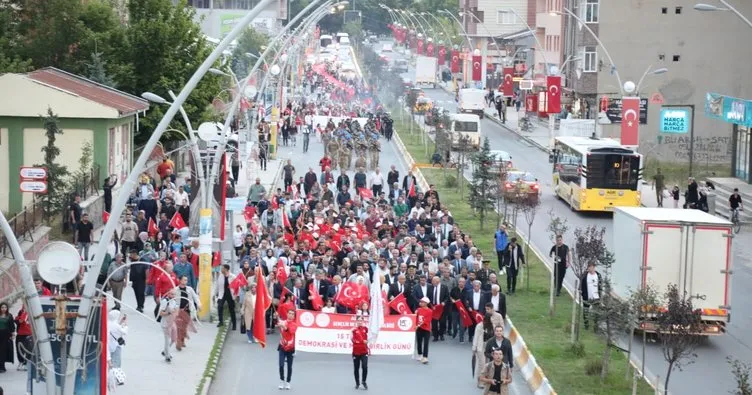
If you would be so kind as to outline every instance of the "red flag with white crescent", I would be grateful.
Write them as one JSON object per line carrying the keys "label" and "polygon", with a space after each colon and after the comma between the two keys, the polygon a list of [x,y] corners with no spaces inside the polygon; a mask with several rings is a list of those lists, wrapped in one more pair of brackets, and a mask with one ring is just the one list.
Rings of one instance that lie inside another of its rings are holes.
{"label": "red flag with white crescent", "polygon": [[288,217],[285,209],[283,207],[282,212],[283,227],[286,228],[291,228],[291,224]]}
{"label": "red flag with white crescent", "polygon": [[473,322],[473,320],[470,316],[463,303],[459,300],[458,300],[454,302],[454,303],[460,316],[462,324],[464,327],[468,327],[472,326]]}
{"label": "red flag with white crescent", "polygon": [[363,301],[368,301],[369,297],[367,287],[364,285],[360,286],[356,283],[348,282],[343,285],[339,295],[337,295],[336,302],[346,307],[353,309],[357,308]]}
{"label": "red flag with white crescent", "polygon": [[438,59],[437,63],[439,66],[443,66],[445,64],[446,60],[446,48],[442,45],[440,45],[438,51]]}
{"label": "red flag with white crescent", "polygon": [[480,56],[474,56],[476,55],[472,56],[472,80],[475,81],[480,81],[482,77],[482,57]]}
{"label": "red flag with white crescent", "polygon": [[110,213],[106,211],[103,211],[102,218],[104,224],[106,224],[108,221],[110,217]]}
{"label": "red flag with white crescent", "polygon": [[514,92],[514,86],[513,82],[514,68],[510,67],[504,67],[502,72],[503,76],[503,80],[501,88],[503,96],[513,96]]}
{"label": "red flag with white crescent", "polygon": [[265,318],[266,312],[272,303],[271,299],[266,288],[266,282],[260,267],[256,267],[256,273],[257,295],[254,308],[254,324],[252,330],[253,337],[258,341],[262,348],[264,348],[266,344],[266,331]]}
{"label": "red flag with white crescent", "polygon": [[323,300],[321,296],[316,288],[313,283],[312,281],[309,285],[309,292],[313,299],[311,301],[312,306],[313,310],[318,311],[322,310],[322,309],[324,305]]}
{"label": "red flag with white crescent", "polygon": [[483,322],[484,316],[483,314],[477,311],[474,311],[473,314],[473,318],[476,324],[479,324]]}
{"label": "red flag with white crescent", "polygon": [[547,101],[547,112],[550,114],[558,114],[561,110],[561,76],[547,76],[547,93],[546,97]]}
{"label": "red flag with white crescent", "polygon": [[426,47],[426,55],[430,57],[434,57],[434,47],[433,43],[428,43]]}
{"label": "red flag with white crescent", "polygon": [[151,236],[155,236],[159,231],[159,229],[156,223],[152,217],[150,217],[147,224],[147,230],[149,235]]}
{"label": "red flag with white crescent", "polygon": [[621,145],[639,145],[639,125],[640,103],[640,97],[623,97],[622,102],[621,138]]}
{"label": "red flag with white crescent", "polygon": [[422,56],[424,48],[424,43],[422,39],[418,39],[417,42],[417,54]]}
{"label": "red flag with white crescent", "polygon": [[433,320],[437,320],[441,319],[442,316],[444,311],[444,305],[442,304],[438,304],[433,306],[432,311],[432,318]]}
{"label": "red flag with white crescent", "polygon": [[187,227],[187,225],[179,212],[175,212],[169,224],[169,225],[175,229],[181,229]]}
{"label": "red flag with white crescent", "polygon": [[451,50],[451,55],[450,68],[452,73],[458,73],[460,70],[459,55],[459,51],[455,50]]}
{"label": "red flag with white crescent", "polygon": [[277,262],[276,271],[276,277],[280,284],[284,287],[286,282],[288,278],[287,269],[282,258],[279,258]]}
{"label": "red flag with white crescent", "polygon": [[243,287],[248,286],[248,282],[246,277],[241,272],[240,274],[236,276],[230,284],[230,288],[232,293],[234,296],[238,296],[240,288]]}
{"label": "red flag with white crescent", "polygon": [[392,310],[396,311],[401,315],[409,315],[413,313],[407,303],[406,297],[402,292],[389,302],[389,306]]}

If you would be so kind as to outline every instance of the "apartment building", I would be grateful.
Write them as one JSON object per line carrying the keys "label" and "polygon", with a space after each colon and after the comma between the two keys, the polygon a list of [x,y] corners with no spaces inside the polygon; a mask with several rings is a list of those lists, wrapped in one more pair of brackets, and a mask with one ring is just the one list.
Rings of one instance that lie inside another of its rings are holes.
{"label": "apartment building", "polygon": [[[229,33],[246,13],[258,4],[260,0],[187,0],[188,6],[196,9],[196,22],[200,24],[202,31],[206,36],[216,39],[221,39]],[[267,7],[254,19],[252,26],[260,31],[273,34],[281,28],[282,24],[288,17],[288,10],[289,0],[280,0]],[[180,0],[173,0],[176,5]]]}
{"label": "apartment building", "polygon": [[[615,105],[623,94],[621,84],[629,80],[639,85],[635,91],[645,102],[641,117],[639,149],[648,159],[686,163],[692,158],[694,169],[733,169],[734,174],[749,181],[752,150],[749,128],[752,124],[752,103],[744,99],[752,99],[752,79],[749,74],[752,54],[747,48],[746,39],[752,38],[752,28],[731,12],[704,12],[693,9],[698,0],[564,0],[564,6],[580,18],[584,24],[569,16],[564,17],[565,55],[577,58],[565,71],[567,86],[581,117],[595,118],[602,105],[609,115],[602,119],[603,135],[618,137],[620,132],[620,111]],[[752,2],[741,0],[729,0],[743,15],[752,16]],[[602,47],[587,29],[593,30],[602,43]],[[666,71],[655,76],[650,70]],[[716,0],[706,0],[714,5]]]}

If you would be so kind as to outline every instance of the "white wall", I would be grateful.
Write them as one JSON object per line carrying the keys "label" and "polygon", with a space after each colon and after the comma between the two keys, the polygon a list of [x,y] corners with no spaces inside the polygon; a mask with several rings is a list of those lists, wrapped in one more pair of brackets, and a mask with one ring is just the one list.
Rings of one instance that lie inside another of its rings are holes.
{"label": "white wall", "polygon": [[[57,161],[60,165],[67,166],[70,173],[78,170],[79,166],[78,162],[81,155],[81,150],[83,146],[87,141],[93,144],[93,134],[92,130],[73,129],[64,129],[63,134],[57,136],[56,145],[60,150],[60,155]],[[24,131],[24,165],[29,166],[42,163],[44,159],[44,155],[41,149],[47,142],[44,129],[40,128],[26,128]],[[32,194],[23,194],[23,206],[32,203]]]}
{"label": "white wall", "polygon": [[527,29],[525,22],[513,14],[508,14],[507,18],[512,18],[507,22],[514,22],[509,24],[502,24],[502,15],[497,19],[497,12],[501,10],[507,10],[512,9],[523,18],[526,18],[527,12],[527,0],[507,0],[503,1],[497,0],[478,0],[478,10],[484,12],[484,25],[477,24],[477,34],[483,36],[488,36],[489,32],[495,36],[514,33]]}

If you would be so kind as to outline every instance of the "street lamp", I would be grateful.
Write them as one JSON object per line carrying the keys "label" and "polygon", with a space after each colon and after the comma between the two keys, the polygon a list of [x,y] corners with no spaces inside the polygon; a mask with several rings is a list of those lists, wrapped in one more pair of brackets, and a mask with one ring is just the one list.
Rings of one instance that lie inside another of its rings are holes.
{"label": "street lamp", "polygon": [[505,13],[510,13],[514,15],[526,26],[528,30],[531,34],[538,48],[544,63],[543,72],[545,76],[549,76],[548,63],[545,54],[545,48],[537,37],[536,30],[532,28],[526,20],[517,12],[512,8],[508,8],[510,9],[499,11]]}
{"label": "street lamp", "polygon": [[451,19],[455,21],[460,27],[464,36],[466,39],[468,44],[468,48],[472,50],[473,46],[468,34],[464,27],[462,23],[454,14],[449,11],[445,9],[442,10],[438,10],[439,13],[443,13],[451,17]]}
{"label": "street lamp", "polygon": [[[136,188],[140,174],[150,155],[179,109],[204,76],[231,44],[235,40],[244,32],[246,28],[262,11],[276,0],[260,0],[256,6],[247,13],[219,43],[194,73],[170,106],[150,137],[128,176],[123,182],[122,187],[125,192]],[[79,308],[81,314],[76,318],[70,345],[70,352],[68,358],[73,360],[77,366],[81,366],[84,341],[96,290],[95,284],[101,269],[105,255],[117,225],[117,221],[107,221],[99,241],[95,249],[91,269],[86,273],[84,282],[90,286],[84,287]],[[211,292],[211,244],[207,251],[200,251],[209,254],[201,257],[201,278],[203,282],[201,291],[202,305],[206,304],[204,314],[209,311]],[[114,203],[112,214],[117,215],[123,211],[129,197],[127,193],[120,193]],[[73,395],[75,387],[75,380],[66,378],[63,395]],[[295,20],[317,4],[319,0],[315,0],[294,18]],[[283,31],[289,28],[294,22],[290,21]],[[235,99],[239,102],[239,96]]]}
{"label": "street lamp", "polygon": [[741,19],[749,26],[752,27],[752,22],[734,7],[725,0],[719,0],[719,2],[727,8],[720,7],[713,5],[701,3],[696,4],[693,8],[698,11],[708,12],[709,11],[730,11],[737,15]]}
{"label": "street lamp", "polygon": [[[625,88],[625,91],[630,94],[635,91],[639,94],[642,83],[646,76],[651,75],[659,75],[668,72],[668,68],[659,68],[652,71],[652,65],[648,67],[639,80],[635,88],[631,91]],[[628,83],[631,81],[627,81],[626,85]]]}

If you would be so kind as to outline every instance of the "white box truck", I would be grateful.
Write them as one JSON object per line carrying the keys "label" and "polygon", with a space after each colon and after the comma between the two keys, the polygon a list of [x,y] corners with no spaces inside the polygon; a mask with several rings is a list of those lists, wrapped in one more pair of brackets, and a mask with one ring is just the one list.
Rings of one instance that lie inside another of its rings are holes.
{"label": "white box truck", "polygon": [[415,83],[417,86],[422,85],[430,85],[435,88],[437,81],[437,76],[438,58],[423,56],[418,56],[416,60],[415,73]]}
{"label": "white box truck", "polygon": [[[702,336],[725,334],[727,324],[730,320],[731,303],[732,245],[733,234],[730,222],[699,210],[631,207],[616,207],[614,211],[613,229],[615,261],[612,267],[613,290],[619,298],[628,299],[631,293],[650,284],[663,296],[669,284],[674,284],[693,298],[693,306],[702,311],[703,329]],[[650,318],[656,316],[648,311],[640,317],[637,328],[647,332],[655,332],[656,327]]]}
{"label": "white box truck", "polygon": [[472,113],[477,115],[481,118],[483,118],[486,105],[486,91],[474,88],[467,88],[463,89],[460,89],[458,97],[458,108],[460,113]]}

